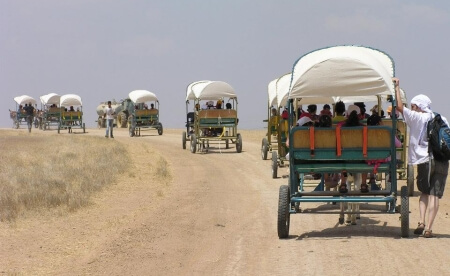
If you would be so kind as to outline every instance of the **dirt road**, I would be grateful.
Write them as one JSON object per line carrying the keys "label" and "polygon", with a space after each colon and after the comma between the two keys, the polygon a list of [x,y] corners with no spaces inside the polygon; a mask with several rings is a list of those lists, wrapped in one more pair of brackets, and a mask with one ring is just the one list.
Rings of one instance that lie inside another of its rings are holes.
{"label": "dirt road", "polygon": [[[135,162],[131,171],[124,173],[116,184],[95,197],[91,206],[63,216],[56,214],[30,215],[12,224],[0,223],[0,274],[49,275],[348,275],[421,275],[450,275],[450,220],[448,214],[450,210],[449,187],[442,201],[434,229],[437,238],[430,239],[414,236],[412,232],[418,220],[418,197],[412,197],[410,201],[410,215],[411,238],[401,239],[399,215],[372,214],[363,216],[356,226],[339,225],[337,215],[298,214],[291,216],[290,238],[283,240],[278,239],[276,226],[278,193],[279,186],[288,182],[285,178],[271,179],[270,161],[260,158],[260,143],[263,131],[242,131],[244,152],[237,154],[233,144],[231,149],[215,148],[206,154],[193,154],[181,146],[181,130],[165,130],[161,137],[154,132],[145,132],[145,136],[130,138],[125,130],[115,130],[116,143],[126,143]],[[163,157],[170,165],[171,181],[160,181],[150,173],[147,160]],[[103,130],[89,129],[87,135],[103,135]],[[279,176],[288,172],[285,167],[279,170]],[[58,135],[47,131],[45,135]]]}

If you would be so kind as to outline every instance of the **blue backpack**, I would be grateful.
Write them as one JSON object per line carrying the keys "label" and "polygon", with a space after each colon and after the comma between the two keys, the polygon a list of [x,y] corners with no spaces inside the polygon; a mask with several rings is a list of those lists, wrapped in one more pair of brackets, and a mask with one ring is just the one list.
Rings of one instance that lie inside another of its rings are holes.
{"label": "blue backpack", "polygon": [[450,131],[449,127],[441,117],[439,113],[434,113],[434,118],[430,120],[427,124],[427,131],[428,145],[429,149],[428,152],[433,155],[436,160],[442,161],[446,161],[450,160]]}

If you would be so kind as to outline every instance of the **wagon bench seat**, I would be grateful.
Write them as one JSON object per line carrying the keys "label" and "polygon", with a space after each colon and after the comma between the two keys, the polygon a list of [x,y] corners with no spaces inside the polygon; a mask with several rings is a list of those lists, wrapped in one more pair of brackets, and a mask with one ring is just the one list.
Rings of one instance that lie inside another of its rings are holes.
{"label": "wagon bench seat", "polygon": [[328,128],[306,127],[296,127],[292,130],[293,164],[296,171],[300,173],[321,172],[339,172],[344,170],[352,172],[373,172],[375,168],[379,172],[388,172],[390,168],[390,162],[383,162],[388,156],[395,156],[395,148],[391,147],[391,135],[392,131],[390,127],[380,126],[360,127],[344,127],[340,128],[334,127]]}

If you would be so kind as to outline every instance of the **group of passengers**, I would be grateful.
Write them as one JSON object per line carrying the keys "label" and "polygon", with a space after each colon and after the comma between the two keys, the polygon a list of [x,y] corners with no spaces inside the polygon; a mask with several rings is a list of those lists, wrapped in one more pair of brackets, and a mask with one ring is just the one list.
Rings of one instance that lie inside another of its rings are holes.
{"label": "group of passengers", "polygon": [[[298,111],[300,115],[296,125],[301,126],[330,127],[334,124],[341,127],[346,127],[363,126],[362,120],[366,120],[368,126],[382,125],[382,118],[384,118],[384,111],[381,109],[379,114],[378,105],[375,105],[371,110],[372,114],[370,115],[366,113],[365,104],[362,102],[355,102],[346,109],[345,105],[341,100],[335,104],[335,114],[333,118],[330,106],[331,105],[325,104],[319,116],[316,114],[317,110],[317,105],[308,105],[307,111],[302,111],[300,107]],[[339,186],[339,192],[344,193],[348,192],[346,182],[347,172],[344,171],[340,174],[324,174],[324,181],[327,188]],[[369,186],[367,182],[368,175],[364,173],[362,175],[361,192],[369,192]],[[398,137],[395,137],[395,147],[401,147],[402,143]],[[373,174],[371,174],[369,183],[373,183],[375,179]],[[379,160],[376,162],[386,162],[391,161],[389,157],[384,160]],[[388,109],[388,116],[391,117],[391,110]],[[315,177],[322,177],[319,174]]]}

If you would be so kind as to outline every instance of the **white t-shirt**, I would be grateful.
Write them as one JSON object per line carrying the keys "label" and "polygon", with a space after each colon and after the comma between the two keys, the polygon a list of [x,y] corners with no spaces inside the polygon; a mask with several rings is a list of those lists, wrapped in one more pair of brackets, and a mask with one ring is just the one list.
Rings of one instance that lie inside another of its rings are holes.
{"label": "white t-shirt", "polygon": [[[409,138],[408,159],[408,164],[412,164],[414,165],[423,163],[429,161],[428,148],[427,134],[426,132],[427,122],[433,118],[433,114],[429,113],[416,112],[404,107],[403,110],[403,116],[406,122],[409,127],[410,134]],[[447,119],[441,115],[442,120],[448,125]]]}
{"label": "white t-shirt", "polygon": [[428,142],[426,136],[426,126],[428,121],[432,119],[432,114],[413,111],[405,107],[403,109],[403,116],[406,123],[409,127],[410,134],[409,137],[408,160],[408,164],[414,165],[423,163],[429,161],[428,150]]}
{"label": "white t-shirt", "polygon": [[104,111],[106,115],[106,119],[114,119],[114,115],[113,117],[114,111],[112,107],[111,108],[107,106],[104,110]]}

